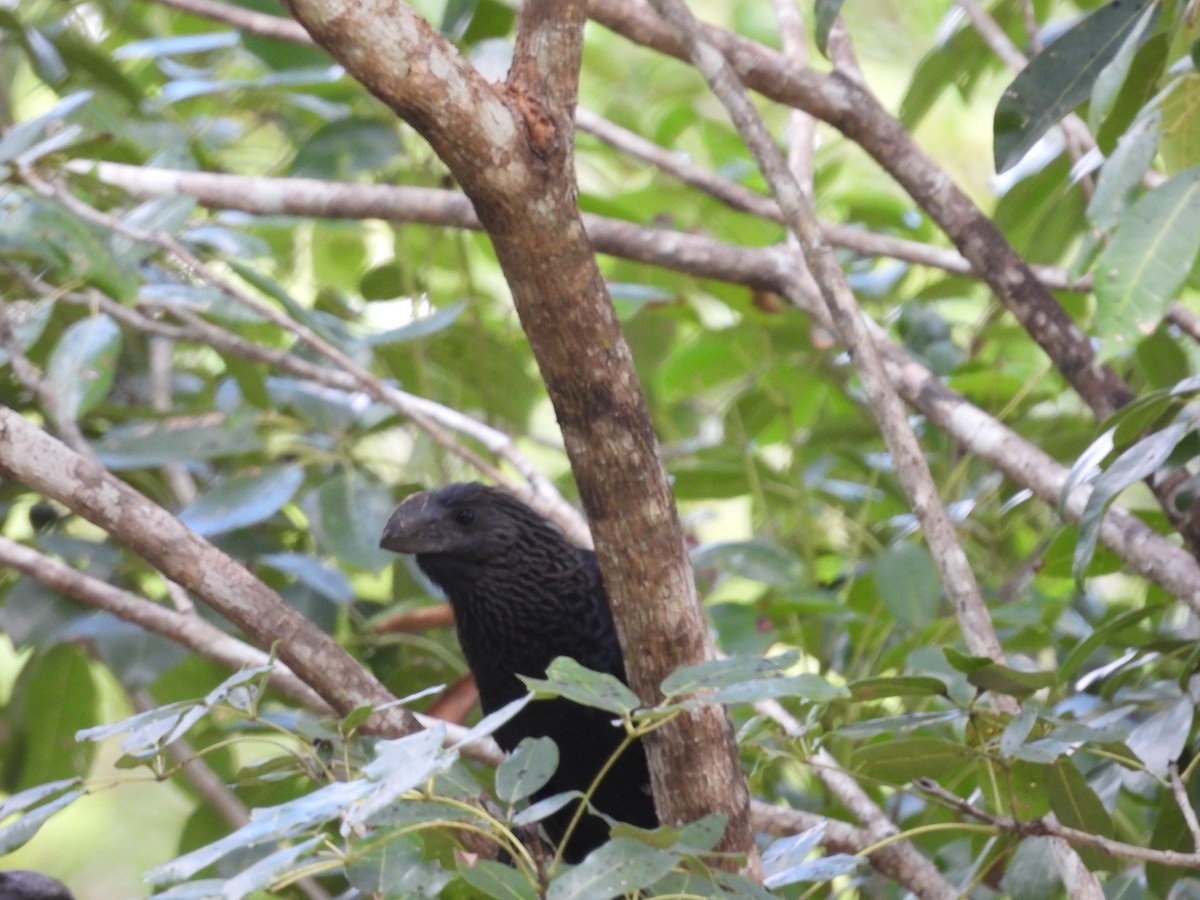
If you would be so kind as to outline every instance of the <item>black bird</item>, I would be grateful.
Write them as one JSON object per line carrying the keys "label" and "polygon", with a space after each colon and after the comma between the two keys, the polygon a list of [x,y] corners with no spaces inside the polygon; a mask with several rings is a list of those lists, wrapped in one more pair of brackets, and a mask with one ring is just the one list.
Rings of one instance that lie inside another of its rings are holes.
{"label": "black bird", "polygon": [[8,870],[0,872],[0,900],[73,900],[73,896],[66,886],[54,878],[30,870]]}
{"label": "black bird", "polygon": [[[409,496],[387,521],[380,546],[393,552],[415,554],[418,567],[445,592],[453,609],[459,641],[478,688],[483,712],[490,713],[528,692],[517,676],[544,677],[548,664],[558,656],[569,656],[584,666],[626,680],[624,663],[595,553],[570,544],[553,524],[512,496],[479,483],[457,484]],[[499,746],[510,752],[526,736],[549,736],[559,746],[560,763],[550,782],[533,796],[538,799],[569,790],[585,791],[625,737],[612,714],[557,698],[532,702],[495,733]],[[616,761],[592,797],[593,806],[612,818],[646,828],[657,826],[644,749],[636,742]],[[589,813],[582,818],[562,852],[567,862],[578,862],[608,838],[605,820]],[[558,845],[577,806],[572,802],[542,823],[548,836]]]}

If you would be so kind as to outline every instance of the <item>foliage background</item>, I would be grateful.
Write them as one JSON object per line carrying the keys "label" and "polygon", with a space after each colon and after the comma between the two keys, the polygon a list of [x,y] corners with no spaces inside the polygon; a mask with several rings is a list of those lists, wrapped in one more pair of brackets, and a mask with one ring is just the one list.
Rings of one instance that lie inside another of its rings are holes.
{"label": "foliage background", "polygon": [[[167,341],[103,311],[96,296],[176,325],[190,312],[261,347],[317,359],[295,336],[180,269],[167,252],[118,226],[172,235],[212,267],[385,380],[504,432],[570,499],[574,492],[549,405],[485,236],[421,223],[221,212],[177,195],[139,201],[97,178],[87,161],[356,183],[452,188],[428,146],[314,48],[255,36],[157,4],[119,1],[98,6],[43,0],[0,10],[4,187],[0,191],[0,282],[6,307],[1,399],[101,461],[241,561],[362,660],[399,697],[464,674],[450,629],[385,633],[379,622],[432,603],[422,582],[375,547],[391,506],[411,489],[480,475],[421,429],[363,393],[340,392],[196,340]],[[735,710],[754,796],[843,817],[803,762],[814,743],[829,748],[903,827],[951,822],[955,815],[899,788],[923,773],[964,797],[978,787],[995,812],[1047,812],[1019,766],[1076,766],[1097,816],[1076,825],[1161,848],[1180,821],[1162,770],[1145,773],[1147,741],[1190,755],[1196,626],[1192,612],[1102,547],[1082,574],[1073,563],[1079,530],[921,418],[913,420],[1013,666],[1057,674],[1027,706],[1042,714],[1023,736],[970,707],[979,684],[941,650],[964,645],[848,363],[827,334],[768,291],[606,255],[602,260],[669,464],[709,617],[727,654],[799,649],[802,669],[841,685],[914,674],[942,679],[948,697],[898,694],[821,704],[787,701],[803,732],[787,736],[743,706]],[[161,786],[113,765],[116,748],[74,743],[76,730],[144,708],[202,695],[228,673],[108,614],[87,610],[28,577],[9,574],[1,582],[2,787],[8,792],[86,772],[93,790],[3,863],[52,871],[86,897],[145,895],[141,872],[228,829],[180,778]],[[1059,144],[1035,164],[993,176],[992,112],[1012,76],[948,3],[848,3],[843,12],[868,84],[1029,261],[1083,276],[1140,195],[1196,165],[1196,77],[1187,60],[1194,32],[1167,3],[1154,49],[1174,70],[1139,57],[1118,104],[1089,118],[1107,153],[1142,127],[1157,135],[1151,162],[1107,210],[1098,207]],[[1068,467],[1106,431],[977,278],[842,248],[842,259],[861,304],[903,348],[973,402]],[[695,71],[589,25],[580,106],[751,190],[765,189],[737,135]],[[781,224],[741,212],[582,131],[576,143],[584,211],[753,248],[784,240]],[[1196,304],[1196,274],[1186,265],[1175,318],[1165,308],[1106,325],[1103,300],[1087,290],[1056,291],[1057,299],[1103,346],[1139,398],[1177,386],[1196,370],[1197,348],[1183,315]],[[950,244],[926,215],[851,142],[819,124],[812,177],[822,219],[944,248]],[[163,578],[91,526],[13,481],[0,484],[4,535],[153,600],[169,600]],[[1033,842],[936,830],[919,844],[954,879],[985,878],[993,860],[1019,860],[993,888],[1026,897],[1059,889],[1034,883],[1046,860]],[[239,733],[237,717],[214,717],[189,737],[208,761],[254,807],[302,792],[301,780],[259,781],[240,768],[279,754],[279,745]],[[502,76],[514,13],[498,1],[413,3],[484,70]],[[696,3],[705,19],[773,47],[780,42],[770,3]],[[1185,394],[1170,408],[1138,406],[1151,433],[1176,422],[1167,463],[1188,476],[1195,440]],[[1164,892],[1180,872],[1115,864],[1106,878],[1130,892]],[[1120,502],[1163,533],[1173,529],[1147,490],[1131,478]],[[1037,20],[1050,33],[1101,3],[1035,2]],[[1021,44],[1021,4],[999,2],[992,11]],[[92,219],[43,185],[60,185],[111,219]],[[786,136],[788,110],[762,103],[769,124]],[[1065,726],[1087,723],[1070,738],[1092,749],[1067,758]],[[957,759],[939,762],[930,741],[963,748]],[[1197,214],[1188,196],[1177,229],[1185,237]]]}

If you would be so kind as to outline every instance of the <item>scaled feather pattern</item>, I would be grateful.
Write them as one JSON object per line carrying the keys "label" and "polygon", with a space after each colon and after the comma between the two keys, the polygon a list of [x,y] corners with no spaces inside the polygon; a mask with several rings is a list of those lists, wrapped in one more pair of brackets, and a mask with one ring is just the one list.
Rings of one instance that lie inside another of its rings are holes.
{"label": "scaled feather pattern", "polygon": [[[624,661],[594,552],[571,545],[553,524],[508,493],[478,483],[457,484],[409,496],[388,520],[380,545],[395,552],[414,554],[419,568],[444,591],[453,609],[459,641],[478,688],[485,715],[528,693],[518,675],[543,678],[550,661],[560,656],[571,657],[584,666],[626,680]],[[549,736],[559,747],[559,767],[547,785],[533,795],[536,800],[569,790],[585,791],[625,737],[613,714],[557,698],[532,702],[495,733],[500,747],[511,752],[524,737]],[[594,807],[612,818],[648,829],[657,825],[644,749],[634,742],[613,765],[591,799]],[[576,863],[609,837],[604,819],[588,813],[571,834],[562,857]],[[577,805],[572,803],[542,822],[548,837],[559,845]]]}

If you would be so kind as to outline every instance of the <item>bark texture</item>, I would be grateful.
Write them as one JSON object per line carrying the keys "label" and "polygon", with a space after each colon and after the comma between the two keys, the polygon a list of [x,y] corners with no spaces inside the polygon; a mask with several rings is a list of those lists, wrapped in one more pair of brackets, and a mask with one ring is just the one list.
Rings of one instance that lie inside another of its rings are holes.
{"label": "bark texture", "polygon": [[[306,30],[359,80],[424,136],[466,192],[492,242],[555,409],[591,529],[628,664],[631,686],[647,704],[656,702],[660,681],[678,666],[711,658],[713,651],[663,464],[631,358],[579,212],[573,168],[573,117],[586,4],[580,0],[531,0],[523,6],[512,70],[506,84],[490,85],[414,11],[402,4],[374,0],[353,4],[332,0],[288,0],[287,7]],[[725,813],[729,822],[719,850],[753,854],[748,788],[740,769],[731,722],[722,709],[709,708],[675,720],[646,741],[656,802],[663,823],[689,822],[711,812]]]}

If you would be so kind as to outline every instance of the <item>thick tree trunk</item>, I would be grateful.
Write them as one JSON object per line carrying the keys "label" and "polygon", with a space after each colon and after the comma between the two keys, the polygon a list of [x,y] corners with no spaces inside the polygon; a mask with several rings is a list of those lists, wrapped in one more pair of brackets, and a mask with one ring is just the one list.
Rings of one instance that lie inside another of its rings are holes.
{"label": "thick tree trunk", "polygon": [[[712,648],[662,461],[635,370],[578,212],[573,165],[573,117],[585,11],[583,0],[529,0],[523,7],[512,70],[506,85],[490,85],[408,6],[374,0],[349,5],[339,0],[286,0],[295,18],[352,74],[425,136],[470,198],[491,238],[554,406],[585,507],[625,651],[632,686],[646,703],[656,702],[660,680],[680,665],[710,659]],[[661,820],[676,824],[719,811],[729,817],[720,850],[753,854],[748,791],[740,769],[731,724],[723,709],[709,708],[676,719],[647,741],[653,786]]]}

